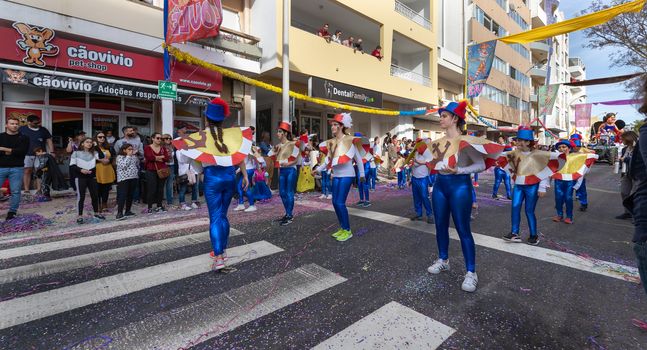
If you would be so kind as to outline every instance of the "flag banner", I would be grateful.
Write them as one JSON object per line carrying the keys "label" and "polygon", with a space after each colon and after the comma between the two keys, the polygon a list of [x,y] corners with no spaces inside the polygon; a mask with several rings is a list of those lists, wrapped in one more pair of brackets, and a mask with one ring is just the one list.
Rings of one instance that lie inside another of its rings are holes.
{"label": "flag banner", "polygon": [[599,25],[607,22],[620,14],[632,12],[640,12],[644,6],[647,0],[636,0],[579,17],[541,27],[524,32],[507,36],[499,39],[501,41],[509,44],[514,43],[524,44],[549,38]]}
{"label": "flag banner", "polygon": [[646,73],[636,73],[632,74],[618,76],[592,79],[562,84],[568,86],[582,86],[599,85],[616,83],[625,81],[642,75]]}
{"label": "flag banner", "polygon": [[219,30],[223,19],[222,14],[222,7],[221,0],[167,0],[168,4],[166,10],[167,14],[166,43],[171,43],[193,41],[204,38],[215,37],[219,34]]}
{"label": "flag banner", "polygon": [[559,89],[561,84],[553,84],[546,86],[541,86],[538,93],[539,115],[551,115],[556,99]]}
{"label": "flag banner", "polygon": [[476,45],[473,45],[468,48],[468,69],[467,74],[468,96],[469,98],[478,97],[482,90],[489,76],[492,66],[496,44],[496,40],[493,40]]}
{"label": "flag banner", "polygon": [[596,102],[590,103],[597,105],[597,104],[608,105],[618,106],[619,105],[631,105],[642,104],[644,100],[638,99],[627,99],[623,100],[608,101],[602,102]]}
{"label": "flag banner", "polygon": [[591,121],[591,114],[592,104],[575,104],[575,121],[576,127],[586,128],[590,127]]}

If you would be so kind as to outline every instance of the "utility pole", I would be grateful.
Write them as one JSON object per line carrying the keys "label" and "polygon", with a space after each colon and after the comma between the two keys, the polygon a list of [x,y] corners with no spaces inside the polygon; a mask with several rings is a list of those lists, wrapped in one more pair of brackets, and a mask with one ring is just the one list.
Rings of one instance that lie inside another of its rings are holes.
{"label": "utility pole", "polygon": [[282,38],[283,36],[282,59],[282,121],[290,123],[289,89],[289,75],[290,71],[289,58],[289,36],[290,18],[289,14],[290,6],[290,0],[283,0],[283,31]]}

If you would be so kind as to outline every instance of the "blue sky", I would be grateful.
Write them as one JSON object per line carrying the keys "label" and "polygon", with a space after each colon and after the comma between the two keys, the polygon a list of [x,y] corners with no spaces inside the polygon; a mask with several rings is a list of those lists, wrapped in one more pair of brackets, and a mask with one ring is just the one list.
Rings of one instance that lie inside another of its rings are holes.
{"label": "blue sky", "polygon": [[[614,47],[606,48],[602,50],[595,50],[583,47],[588,41],[583,31],[578,31],[570,34],[570,57],[580,57],[583,61],[586,68],[586,79],[600,78],[633,73],[638,69],[631,67],[613,67],[609,55],[618,49]],[[619,84],[590,86],[586,87],[587,91],[587,103],[626,99],[631,99],[635,97],[633,93],[624,90],[624,85]],[[592,116],[601,115],[607,112],[614,112],[618,114],[618,118],[623,120],[628,124],[633,121],[645,118],[637,112],[637,106],[628,105],[626,106],[614,106],[594,105],[592,108]],[[567,20],[576,17],[580,11],[588,7],[591,1],[587,0],[561,0],[559,8],[564,14]],[[607,0],[606,3],[611,2]]]}

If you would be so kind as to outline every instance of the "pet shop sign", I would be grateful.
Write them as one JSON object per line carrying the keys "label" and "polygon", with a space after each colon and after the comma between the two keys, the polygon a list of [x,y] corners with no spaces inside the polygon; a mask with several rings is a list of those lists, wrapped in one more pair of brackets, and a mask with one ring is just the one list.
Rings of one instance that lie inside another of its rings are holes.
{"label": "pet shop sign", "polygon": [[[150,56],[137,53],[70,40],[57,36],[52,29],[16,22],[10,27],[0,27],[0,59],[4,59],[21,62],[25,65],[40,68],[68,69],[118,77],[156,82],[163,79],[163,58],[159,56]],[[222,74],[182,63],[176,62],[173,67],[170,79],[179,85],[207,91],[222,91]]]}
{"label": "pet shop sign", "polygon": [[215,37],[219,34],[219,30],[223,19],[222,14],[222,7],[221,0],[168,0],[168,7],[165,12],[167,16],[166,41],[170,43],[182,42],[196,40],[204,38]]}

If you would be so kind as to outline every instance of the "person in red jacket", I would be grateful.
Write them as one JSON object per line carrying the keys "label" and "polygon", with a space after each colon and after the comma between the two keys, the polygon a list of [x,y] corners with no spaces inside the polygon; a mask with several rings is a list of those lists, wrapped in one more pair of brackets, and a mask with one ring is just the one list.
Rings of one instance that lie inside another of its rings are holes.
{"label": "person in red jacket", "polygon": [[[144,155],[146,174],[147,197],[148,213],[159,212],[167,212],[166,208],[162,204],[162,195],[168,175],[164,176],[163,172],[157,170],[168,169],[167,163],[170,157],[168,150],[162,144],[162,135],[156,131],[151,137],[153,143],[144,147]],[[153,210],[153,203],[157,203],[157,208]]]}

